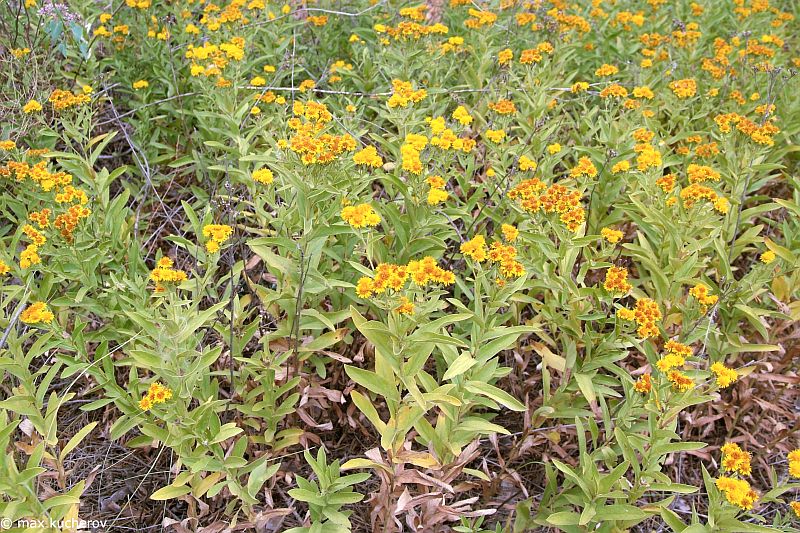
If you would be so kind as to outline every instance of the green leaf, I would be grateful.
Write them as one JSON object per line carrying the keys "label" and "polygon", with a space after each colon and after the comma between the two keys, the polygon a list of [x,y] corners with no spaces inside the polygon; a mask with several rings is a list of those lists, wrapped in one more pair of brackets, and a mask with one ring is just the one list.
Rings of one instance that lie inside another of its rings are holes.
{"label": "green leaf", "polygon": [[210,444],[214,444],[222,442],[242,432],[244,430],[241,428],[236,426],[236,424],[231,422],[226,424],[222,426],[216,436],[210,442]]}
{"label": "green leaf", "polygon": [[150,500],[155,500],[162,501],[177,498],[191,492],[191,487],[187,486],[177,486],[170,485],[160,488],[150,496]]}
{"label": "green leaf", "polygon": [[72,450],[76,448],[85,437],[97,426],[98,422],[93,422],[82,428],[72,437],[60,452],[60,456],[63,460]]}
{"label": "green leaf", "polygon": [[450,380],[462,374],[474,366],[477,362],[468,352],[464,352],[451,363],[442,378],[444,380]]}
{"label": "green leaf", "polygon": [[521,412],[526,410],[525,406],[515,398],[508,393],[492,385],[478,381],[468,381],[465,386],[467,390],[475,394],[486,396],[499,403],[511,410]]}
{"label": "green leaf", "polygon": [[266,460],[263,461],[250,472],[247,484],[247,493],[255,499],[258,492],[266,481],[272,478],[277,473],[280,468],[281,464],[280,462],[269,464]]}
{"label": "green leaf", "polygon": [[642,520],[648,517],[649,515],[638,507],[626,504],[617,504],[615,505],[609,505],[598,508],[595,518],[597,521],[612,520],[628,521],[629,520]]}
{"label": "green leaf", "polygon": [[350,365],[345,365],[345,371],[350,378],[358,384],[374,393],[394,401],[399,401],[400,396],[394,384],[389,382],[374,372]]}

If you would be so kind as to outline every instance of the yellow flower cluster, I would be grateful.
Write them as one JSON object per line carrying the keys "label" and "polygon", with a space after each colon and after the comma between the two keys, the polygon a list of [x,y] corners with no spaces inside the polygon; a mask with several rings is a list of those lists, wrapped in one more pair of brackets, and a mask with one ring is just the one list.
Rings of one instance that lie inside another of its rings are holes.
{"label": "yellow flower cluster", "polygon": [[253,171],[252,175],[252,179],[258,183],[267,184],[267,185],[273,183],[274,179],[273,173],[270,169],[264,168],[260,168]]}
{"label": "yellow flower cluster", "polygon": [[149,387],[148,392],[139,400],[139,406],[143,411],[147,411],[158,404],[164,403],[173,397],[173,391],[159,382],[153,382]]}
{"label": "yellow flower cluster", "polygon": [[411,302],[407,297],[403,296],[400,299],[400,304],[394,309],[398,314],[413,315],[415,307],[413,302]]}
{"label": "yellow flower cluster", "polygon": [[38,301],[30,305],[21,313],[20,318],[21,321],[26,324],[49,323],[54,319],[54,315],[47,307],[46,303]]}
{"label": "yellow flower cluster", "polygon": [[414,90],[411,82],[394,79],[392,82],[392,94],[387,103],[390,108],[400,107],[404,108],[413,103],[417,103],[422,100],[427,96],[427,91],[423,89]]}
{"label": "yellow flower cluster", "polygon": [[634,145],[634,151],[638,154],[636,160],[637,168],[640,172],[644,172],[651,168],[659,168],[662,164],[662,157],[660,153],[653,145],[648,142],[642,142]]}
{"label": "yellow flower cluster", "polygon": [[748,482],[744,480],[726,476],[720,476],[716,481],[716,486],[724,495],[728,502],[745,510],[751,509],[758,497],[757,493],[751,488]]}
{"label": "yellow flower cluster", "polygon": [[561,221],[571,232],[576,232],[585,219],[585,211],[580,204],[581,196],[580,191],[555,183],[545,190],[546,185],[536,177],[523,181],[509,191],[508,197],[517,201],[524,210],[530,213],[535,213],[541,210],[547,213],[558,213]]}
{"label": "yellow flower cluster", "polygon": [[795,478],[800,478],[800,449],[795,449],[788,454],[788,469],[789,475]]}
{"label": "yellow flower cluster", "polygon": [[316,164],[324,164],[333,161],[341,154],[346,151],[353,151],[356,147],[356,141],[351,135],[347,134],[339,136],[321,132],[329,121],[333,119],[325,104],[309,101],[305,103],[297,101],[293,106],[294,117],[288,121],[288,126],[296,132],[289,140],[289,148],[301,156],[301,160],[305,165]]}
{"label": "yellow flower cluster", "polygon": [[341,212],[341,217],[351,226],[357,229],[376,226],[380,223],[381,218],[371,205],[367,203],[363,203],[352,206],[345,206]]}
{"label": "yellow flower cluster", "polygon": [[687,376],[682,372],[678,370],[672,370],[668,372],[667,377],[671,383],[673,387],[679,391],[684,392],[690,390],[694,387],[694,383],[692,379]]}
{"label": "yellow flower cluster", "polygon": [[612,266],[607,270],[604,285],[605,290],[611,293],[625,294],[632,288],[631,284],[627,281],[628,274],[628,270],[623,267]]}
{"label": "yellow flower cluster", "polygon": [[422,287],[432,283],[447,285],[454,284],[455,276],[451,271],[443,269],[437,265],[435,259],[429,256],[419,260],[412,260],[406,265],[399,265],[388,263],[380,263],[375,269],[373,278],[362,277],[357,281],[356,292],[360,298],[368,298],[374,295],[383,294],[389,289],[396,291],[401,290],[409,279],[418,286]]}
{"label": "yellow flower cluster", "polygon": [[229,239],[233,232],[233,227],[226,225],[214,224],[204,225],[202,232],[203,236],[207,239],[206,246],[207,251],[211,253],[215,253],[219,251],[221,245]]}
{"label": "yellow flower cluster", "polygon": [[489,11],[474,9],[469,9],[468,13],[470,17],[464,23],[467,28],[474,29],[478,29],[485,26],[492,26],[497,20],[497,15]]}
{"label": "yellow flower cluster", "polygon": [[464,106],[458,106],[454,111],[451,116],[463,126],[468,126],[473,122],[473,118]]}
{"label": "yellow flower cluster", "polygon": [[[475,146],[477,141],[467,138],[459,138],[452,129],[447,127],[444,117],[439,116],[435,118],[431,117],[425,120],[429,123],[432,135],[430,142],[431,146],[434,146],[443,150],[457,150],[468,154]],[[469,117],[470,122],[473,117]]]}
{"label": "yellow flower cluster", "polygon": [[422,164],[420,158],[420,153],[428,143],[427,137],[416,134],[408,134],[401,148],[402,169],[418,176],[422,171]]}
{"label": "yellow flower cluster", "polygon": [[716,295],[711,295],[707,286],[702,283],[698,283],[690,289],[689,294],[698,300],[701,306],[702,313],[703,311],[704,313],[708,306],[711,306],[717,303],[719,297]]}
{"label": "yellow flower cluster", "polygon": [[[511,245],[505,245],[501,242],[495,241],[487,248],[485,237],[478,235],[472,239],[461,244],[460,249],[461,253],[479,263],[488,260],[499,265],[499,271],[502,276],[507,278],[514,277],[522,277],[525,273],[524,266],[516,259],[517,255],[517,251],[515,247]],[[515,231],[510,233],[515,237],[514,232],[519,232],[512,226],[508,226]],[[504,232],[510,231],[505,228]]]}
{"label": "yellow flower cluster", "polygon": [[749,476],[751,473],[751,453],[743,451],[737,443],[727,443],[721,447],[722,456],[721,461],[722,470],[728,472],[734,472],[744,476]]}
{"label": "yellow flower cluster", "polygon": [[22,111],[26,114],[42,111],[43,107],[37,100],[31,99],[23,106]]}
{"label": "yellow flower cluster", "polygon": [[92,211],[88,208],[81,205],[72,205],[67,211],[56,216],[53,226],[58,229],[62,237],[69,242],[72,242],[73,237],[73,233],[81,219],[88,218]]}
{"label": "yellow flower cluster", "polygon": [[622,231],[614,229],[607,227],[601,228],[601,236],[607,241],[612,244],[616,244],[622,239],[624,235]]}
{"label": "yellow flower cluster", "polygon": [[369,166],[375,168],[380,168],[383,164],[383,159],[379,156],[376,147],[371,145],[355,153],[353,157],[354,164]]}
{"label": "yellow flower cluster", "polygon": [[681,343],[673,340],[669,340],[664,347],[666,353],[657,361],[656,366],[660,371],[666,373],[668,379],[671,383],[673,387],[680,391],[684,391],[689,390],[694,387],[694,381],[679,370],[686,364],[686,357],[692,356],[692,350],[690,346]]}
{"label": "yellow flower cluster", "polygon": [[190,73],[192,77],[202,76],[207,77],[217,77],[217,86],[222,87],[230,86],[230,82],[223,77],[223,71],[231,61],[238,62],[243,60],[245,55],[245,40],[240,37],[235,37],[218,45],[205,40],[201,46],[189,44],[184,56],[191,60]]}
{"label": "yellow flower cluster", "polygon": [[486,258],[488,254],[488,250],[485,238],[481,235],[476,235],[474,238],[461,244],[460,249],[461,253],[466,257],[468,257],[477,262],[483,262]]}
{"label": "yellow flower cluster", "polygon": [[684,206],[688,209],[692,208],[698,201],[704,200],[712,204],[713,208],[721,214],[726,214],[730,208],[730,204],[727,198],[721,197],[710,187],[694,183],[680,190],[680,197]]}
{"label": "yellow flower cluster", "polygon": [[652,383],[651,374],[645,372],[634,384],[634,391],[644,394],[648,394],[652,389]]}
{"label": "yellow flower cluster", "polygon": [[487,129],[484,134],[487,139],[492,142],[497,144],[502,143],[506,136],[505,130],[501,129],[496,130],[492,129]]}
{"label": "yellow flower cluster", "polygon": [[165,284],[178,284],[187,280],[187,274],[182,270],[172,268],[174,263],[170,258],[165,256],[160,259],[157,264],[150,274],[150,279],[155,282],[154,292],[159,293],[166,291]]}
{"label": "yellow flower cluster", "polygon": [[637,299],[635,308],[632,310],[625,308],[618,309],[617,315],[620,319],[628,321],[635,321],[638,326],[637,333],[640,337],[645,339],[659,335],[659,330],[657,322],[662,318],[662,314],[656,302],[649,298]]}
{"label": "yellow flower cluster", "polygon": [[54,110],[59,111],[65,110],[85,104],[90,101],[90,95],[83,93],[74,93],[70,91],[59,89],[55,89],[51,93],[48,99]]}
{"label": "yellow flower cluster", "polygon": [[[448,27],[440,23],[429,25],[422,24],[417,21],[412,20],[410,21],[401,21],[395,26],[390,26],[383,24],[377,24],[372,27],[378,35],[385,34],[397,41],[401,41],[418,40],[424,36],[433,35],[446,35],[449,31]],[[389,45],[388,38],[382,42]]]}
{"label": "yellow flower cluster", "polygon": [[695,96],[697,92],[697,85],[695,80],[691,78],[672,81],[669,85],[669,87],[678,98],[685,99]]}
{"label": "yellow flower cluster", "polygon": [[594,75],[600,77],[606,77],[615,75],[619,72],[619,68],[613,65],[607,64],[603,64],[602,66],[596,69]]}
{"label": "yellow flower cluster", "polygon": [[719,129],[723,133],[728,133],[732,131],[732,124],[735,124],[738,131],[748,136],[756,143],[768,146],[773,146],[774,142],[773,138],[775,134],[779,133],[780,129],[772,123],[774,117],[760,125],[743,116],[736,113],[725,114],[717,115],[714,119]]}
{"label": "yellow flower cluster", "polygon": [[725,366],[724,364],[718,362],[711,365],[710,370],[715,376],[717,383],[720,388],[726,388],[735,382],[738,378],[738,374],[736,370]]}
{"label": "yellow flower cluster", "polygon": [[508,224],[501,224],[501,231],[505,240],[509,242],[514,242],[519,235],[519,230],[515,226]]}
{"label": "yellow flower cluster", "polygon": [[538,166],[536,162],[528,157],[524,155],[519,158],[519,169],[524,172],[531,170],[536,170]]}
{"label": "yellow flower cluster", "polygon": [[689,164],[687,170],[688,179],[690,183],[701,183],[707,181],[713,181],[717,182],[720,181],[720,174],[712,168],[708,166],[693,164]]}
{"label": "yellow flower cluster", "polygon": [[426,181],[430,188],[427,197],[427,203],[430,205],[436,205],[447,200],[449,196],[445,189],[446,183],[442,177],[437,175],[432,175],[427,178]]}
{"label": "yellow flower cluster", "polygon": [[496,102],[491,102],[488,104],[488,108],[493,111],[501,115],[507,115],[511,114],[516,113],[517,109],[515,105],[512,100],[506,99],[501,99]]}
{"label": "yellow flower cluster", "polygon": [[583,176],[589,177],[591,178],[596,176],[598,171],[590,158],[586,156],[583,156],[578,159],[578,164],[570,170],[570,177],[577,178]]}

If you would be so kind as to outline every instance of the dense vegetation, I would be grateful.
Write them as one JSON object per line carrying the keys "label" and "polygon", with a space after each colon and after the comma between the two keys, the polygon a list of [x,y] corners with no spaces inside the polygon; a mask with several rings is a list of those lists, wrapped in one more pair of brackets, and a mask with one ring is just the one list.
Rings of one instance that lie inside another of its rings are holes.
{"label": "dense vegetation", "polygon": [[263,0],[0,0],[0,450],[0,516],[5,530],[76,531],[79,518],[98,531],[519,532],[532,530],[723,532],[794,531],[800,523],[800,423],[797,416],[800,351],[800,76],[800,4],[792,0],[467,0],[270,2]]}

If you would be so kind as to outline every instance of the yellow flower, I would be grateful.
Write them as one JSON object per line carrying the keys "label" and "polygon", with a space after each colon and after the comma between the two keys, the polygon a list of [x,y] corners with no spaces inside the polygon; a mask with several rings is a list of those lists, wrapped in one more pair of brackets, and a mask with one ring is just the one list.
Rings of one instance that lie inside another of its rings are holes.
{"label": "yellow flower", "polygon": [[137,90],[144,89],[149,87],[149,82],[145,80],[139,80],[135,82],[132,84],[133,89]]}
{"label": "yellow flower", "polygon": [[800,518],[800,501],[792,501],[794,502],[790,502],[790,506],[797,517]]}
{"label": "yellow flower", "polygon": [[460,246],[460,250],[463,255],[472,259],[477,262],[483,262],[487,257],[488,250],[487,248],[485,238],[481,235],[477,235],[472,239],[461,244]]}
{"label": "yellow flower", "polygon": [[604,64],[597,69],[594,74],[599,77],[606,77],[611,76],[619,72],[619,68],[613,65]]}
{"label": "yellow flower", "polygon": [[252,179],[258,183],[267,184],[271,184],[274,180],[274,176],[271,170],[264,168],[260,168],[252,172]]}
{"label": "yellow flower", "polygon": [[428,193],[427,200],[428,205],[436,205],[440,203],[445,202],[449,197],[448,193],[445,190],[436,188],[431,188]]}
{"label": "yellow flower", "polygon": [[789,475],[796,478],[800,478],[800,449],[795,449],[789,453],[787,458],[789,463]]}
{"label": "yellow flower", "polygon": [[156,267],[150,272],[150,279],[155,282],[154,292],[160,293],[166,290],[164,284],[178,284],[188,279],[184,271],[172,268],[174,263],[170,258],[165,256],[158,260]]}
{"label": "yellow flower", "polygon": [[4,140],[0,141],[0,150],[8,151],[12,150],[16,148],[16,142],[12,140],[8,139],[10,140]]}
{"label": "yellow flower", "polygon": [[758,497],[757,493],[752,489],[747,481],[725,476],[720,476],[715,483],[717,487],[725,496],[728,502],[745,510],[751,509]]}
{"label": "yellow flower", "polygon": [[645,394],[649,393],[652,389],[651,374],[647,373],[641,376],[634,384],[634,391]]}
{"label": "yellow flower", "polygon": [[719,362],[711,364],[710,371],[715,375],[718,386],[721,388],[725,388],[729,386],[738,379],[738,374],[735,369],[729,368]]}
{"label": "yellow flower", "polygon": [[615,174],[626,172],[630,169],[630,165],[629,161],[623,161],[616,163],[612,168],[612,173]]}
{"label": "yellow flower", "polygon": [[575,82],[571,87],[571,92],[576,94],[579,93],[587,91],[589,87],[589,83],[587,82]]}
{"label": "yellow flower", "polygon": [[694,387],[694,383],[692,379],[687,376],[683,373],[677,370],[670,370],[667,376],[668,379],[672,384],[674,388],[682,392],[688,391]]}
{"label": "yellow flower", "polygon": [[594,177],[597,175],[597,169],[589,157],[585,156],[581,156],[579,160],[577,165],[570,170],[570,175],[576,178],[581,176]]}
{"label": "yellow flower", "polygon": [[22,109],[25,114],[28,114],[42,111],[42,106],[36,99],[31,99],[24,105]]}
{"label": "yellow flower", "polygon": [[458,106],[452,114],[452,118],[459,122],[461,125],[465,126],[470,125],[473,121],[473,117],[469,113],[464,106]]}
{"label": "yellow flower", "polygon": [[486,138],[495,143],[501,143],[505,138],[506,134],[503,129],[496,130],[488,129],[485,133]]}
{"label": "yellow flower", "polygon": [[154,382],[149,387],[148,391],[139,402],[139,407],[144,411],[146,411],[158,404],[164,403],[173,397],[173,391],[167,387],[158,382]]}
{"label": "yellow flower", "polygon": [[774,251],[768,250],[761,254],[760,259],[761,262],[765,264],[769,264],[773,262],[776,258],[776,255]]}
{"label": "yellow flower", "polygon": [[374,168],[380,168],[383,164],[383,159],[378,155],[376,147],[371,145],[355,153],[352,160],[358,165],[370,166]]}
{"label": "yellow flower", "polygon": [[622,231],[617,230],[607,227],[601,228],[601,236],[610,243],[615,244],[619,242],[623,237],[624,235]]}
{"label": "yellow flower", "polygon": [[362,228],[376,226],[380,223],[381,218],[371,205],[367,203],[364,203],[353,206],[347,206],[342,209],[341,216],[344,220],[354,228]]}
{"label": "yellow flower", "polygon": [[524,155],[519,158],[519,168],[521,171],[536,170],[537,166],[536,162]]}
{"label": "yellow flower", "polygon": [[515,241],[519,235],[519,230],[515,226],[508,224],[501,224],[501,231],[505,240],[509,242]]}
{"label": "yellow flower", "polygon": [[742,450],[736,443],[727,443],[721,447],[722,457],[721,464],[723,471],[730,472],[735,472],[745,476],[751,475],[751,454]]}
{"label": "yellow flower", "polygon": [[683,99],[693,97],[697,91],[697,85],[694,79],[688,78],[686,79],[676,80],[670,83],[669,87],[678,98]]}
{"label": "yellow flower", "polygon": [[26,308],[20,315],[20,320],[24,323],[28,324],[49,323],[53,320],[54,316],[49,310],[45,302],[37,301]]}
{"label": "yellow flower", "polygon": [[507,48],[503,50],[498,54],[498,63],[501,65],[505,65],[509,63],[513,58],[513,50]]}
{"label": "yellow flower", "polygon": [[399,306],[395,310],[398,314],[414,315],[414,305],[406,296],[401,297]]}
{"label": "yellow flower", "polygon": [[656,364],[657,368],[663,372],[667,372],[674,368],[679,368],[684,366],[685,362],[685,358],[681,355],[673,353],[668,353],[659,359]]}
{"label": "yellow flower", "polygon": [[697,299],[700,304],[703,311],[703,313],[707,306],[716,304],[718,300],[718,296],[709,294],[709,288],[702,283],[697,283],[694,287],[690,289],[689,294]]}
{"label": "yellow flower", "polygon": [[253,86],[258,87],[262,87],[266,85],[266,79],[260,76],[256,76],[250,80],[250,85]]}
{"label": "yellow flower", "polygon": [[632,288],[631,284],[627,281],[628,272],[626,268],[613,266],[607,270],[604,286],[605,290],[612,293],[618,293],[623,294],[628,292]]}
{"label": "yellow flower", "polygon": [[202,234],[207,239],[206,246],[207,251],[214,254],[220,250],[220,245],[227,241],[233,233],[233,228],[227,225],[210,224],[203,227]]}

